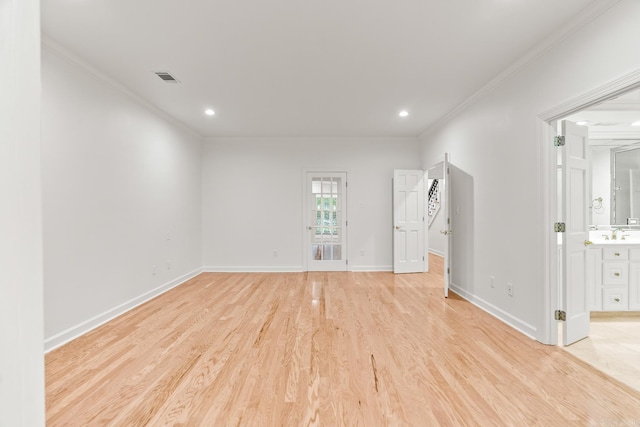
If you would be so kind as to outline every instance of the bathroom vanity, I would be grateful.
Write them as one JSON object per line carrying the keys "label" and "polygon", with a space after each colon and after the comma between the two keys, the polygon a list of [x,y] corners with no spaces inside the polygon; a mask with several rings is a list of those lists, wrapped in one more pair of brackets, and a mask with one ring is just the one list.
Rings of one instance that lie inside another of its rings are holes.
{"label": "bathroom vanity", "polygon": [[600,237],[590,233],[591,248],[587,251],[587,298],[590,311],[640,311],[640,236],[628,236],[623,240],[619,237],[615,239]]}

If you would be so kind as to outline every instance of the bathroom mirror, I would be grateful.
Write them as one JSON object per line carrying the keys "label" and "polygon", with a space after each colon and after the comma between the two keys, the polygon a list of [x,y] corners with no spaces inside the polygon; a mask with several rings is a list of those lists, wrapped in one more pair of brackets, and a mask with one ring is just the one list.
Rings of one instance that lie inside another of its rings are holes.
{"label": "bathroom mirror", "polygon": [[632,145],[634,146],[624,146],[612,149],[611,194],[611,224],[618,224],[637,225],[640,217],[640,146]]}
{"label": "bathroom mirror", "polygon": [[589,205],[592,225],[640,225],[640,142],[636,141],[632,144],[612,146],[612,144],[600,145],[596,143],[590,145],[592,184],[592,198]]}

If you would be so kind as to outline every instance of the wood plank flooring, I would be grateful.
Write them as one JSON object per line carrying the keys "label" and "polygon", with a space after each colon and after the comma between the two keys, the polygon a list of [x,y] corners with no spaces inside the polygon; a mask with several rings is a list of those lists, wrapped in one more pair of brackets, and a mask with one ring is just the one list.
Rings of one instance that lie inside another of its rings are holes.
{"label": "wood plank flooring", "polygon": [[640,426],[640,394],[597,371],[558,348],[538,344],[453,294],[447,301],[442,297],[440,260],[433,256],[432,273],[401,275],[388,273],[204,274],[46,355],[47,426],[316,426],[488,426],[572,425]]}

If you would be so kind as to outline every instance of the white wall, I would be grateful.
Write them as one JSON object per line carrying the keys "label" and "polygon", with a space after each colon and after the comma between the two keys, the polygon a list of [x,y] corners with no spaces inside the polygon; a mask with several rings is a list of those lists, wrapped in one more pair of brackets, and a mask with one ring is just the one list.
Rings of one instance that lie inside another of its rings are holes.
{"label": "white wall", "polygon": [[55,46],[45,45],[43,52],[43,145],[44,280],[45,346],[51,349],[198,273],[201,266],[201,172],[200,168],[201,138],[165,118]]}
{"label": "white wall", "polygon": [[392,178],[394,169],[420,169],[419,147],[416,139],[290,139],[264,138],[260,139],[213,139],[205,142],[203,161],[203,254],[205,270],[223,270],[300,271],[304,265],[302,246],[302,184],[303,170],[348,171],[348,250],[350,268],[357,270],[389,270],[392,265]]}
{"label": "white wall", "polygon": [[[473,180],[472,209],[467,211],[463,208],[457,220],[471,225],[472,234],[464,237],[475,247],[473,261],[469,262],[468,254],[455,247],[452,261],[454,289],[479,305],[532,336],[539,336],[538,326],[542,318],[541,288],[546,285],[543,228],[545,214],[542,208],[542,164],[538,115],[560,104],[632,72],[640,68],[640,56],[635,54],[640,36],[640,1],[624,0],[505,79],[494,89],[478,99],[423,136],[423,166],[427,167],[439,160],[444,152],[451,152],[451,162]],[[514,283],[514,296],[509,298],[506,291],[506,282]],[[488,276],[496,276],[496,288],[490,288]],[[459,235],[454,228],[454,238]]]}
{"label": "white wall", "polygon": [[45,422],[42,293],[42,231],[40,153],[40,33],[39,0],[5,0],[0,3],[0,56],[2,63],[0,70],[0,427],[23,427],[43,426]]}

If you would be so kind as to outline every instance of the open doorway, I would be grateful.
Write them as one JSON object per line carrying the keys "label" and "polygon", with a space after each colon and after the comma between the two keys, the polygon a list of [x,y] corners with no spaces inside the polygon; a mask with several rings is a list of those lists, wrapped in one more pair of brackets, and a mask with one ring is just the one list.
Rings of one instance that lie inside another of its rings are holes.
{"label": "open doorway", "polygon": [[[640,368],[637,363],[640,358],[640,90],[630,87],[627,91],[619,92],[595,104],[571,113],[557,120],[559,128],[566,129],[566,121],[582,127],[588,138],[585,155],[588,164],[587,191],[581,213],[587,220],[588,228],[585,240],[585,270],[573,278],[577,283],[567,283],[567,270],[572,268],[561,255],[557,257],[557,298],[559,307],[583,304],[590,316],[588,337],[563,348],[570,353],[640,391]],[[559,219],[570,215],[561,209],[572,196],[562,181],[567,178],[558,173],[555,197]],[[577,285],[584,286],[584,301],[562,301],[567,298],[566,288]],[[567,244],[569,237],[563,233],[558,235],[558,254]],[[557,328],[559,345],[563,343],[562,328]],[[558,172],[562,167],[562,160],[558,160]],[[584,274],[584,279],[580,280],[580,274]]]}

